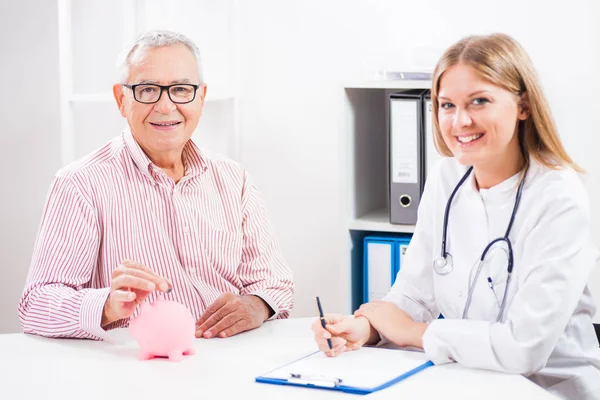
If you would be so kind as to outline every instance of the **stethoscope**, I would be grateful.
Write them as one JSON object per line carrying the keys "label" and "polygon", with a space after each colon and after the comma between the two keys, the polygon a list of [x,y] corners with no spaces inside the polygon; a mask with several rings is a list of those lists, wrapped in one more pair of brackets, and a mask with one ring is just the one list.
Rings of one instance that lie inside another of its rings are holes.
{"label": "stethoscope", "polygon": [[[500,321],[506,302],[506,298],[513,268],[513,255],[512,244],[509,238],[509,234],[513,224],[519,204],[527,170],[526,169],[523,178],[519,184],[511,216],[505,235],[492,241],[487,245],[482,254],[479,261],[479,266],[475,278],[469,288],[469,292],[462,318],[466,320],[471,303],[474,289],[483,265],[484,260],[486,255],[493,245],[500,242],[505,242],[508,249],[508,264],[507,269],[508,275],[501,306],[496,321]],[[453,259],[451,254],[446,250],[447,232],[449,213],[452,201],[458,190],[472,172],[473,168],[472,165],[458,183],[449,197],[445,210],[443,226],[441,253],[433,262],[433,268],[436,273],[440,275],[448,275],[453,269]]]}

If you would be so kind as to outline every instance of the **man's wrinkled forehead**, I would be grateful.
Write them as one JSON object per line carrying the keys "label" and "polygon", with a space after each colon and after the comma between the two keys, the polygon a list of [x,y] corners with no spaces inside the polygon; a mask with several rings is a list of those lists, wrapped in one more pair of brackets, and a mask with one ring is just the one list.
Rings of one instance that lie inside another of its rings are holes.
{"label": "man's wrinkled forehead", "polygon": [[[177,77],[171,77],[170,83],[197,83],[199,78],[198,65],[194,55],[189,49],[185,48],[183,51],[187,52],[188,57],[174,56],[169,56],[159,51],[169,47],[171,48],[167,50],[181,50],[172,48],[176,46],[165,46],[165,48],[157,47],[144,47],[136,48],[132,54],[129,61],[130,69],[129,77],[134,79],[140,83],[160,83],[159,80],[163,75],[171,73],[177,74]],[[162,54],[157,55],[158,51]]]}

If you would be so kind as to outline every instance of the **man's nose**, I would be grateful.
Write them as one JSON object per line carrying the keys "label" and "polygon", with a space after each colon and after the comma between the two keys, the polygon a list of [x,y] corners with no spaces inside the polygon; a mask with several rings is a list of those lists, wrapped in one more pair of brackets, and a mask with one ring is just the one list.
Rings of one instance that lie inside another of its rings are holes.
{"label": "man's nose", "polygon": [[154,108],[156,111],[162,114],[168,114],[176,109],[176,105],[171,100],[167,91],[168,90],[162,90],[158,101],[155,103]]}

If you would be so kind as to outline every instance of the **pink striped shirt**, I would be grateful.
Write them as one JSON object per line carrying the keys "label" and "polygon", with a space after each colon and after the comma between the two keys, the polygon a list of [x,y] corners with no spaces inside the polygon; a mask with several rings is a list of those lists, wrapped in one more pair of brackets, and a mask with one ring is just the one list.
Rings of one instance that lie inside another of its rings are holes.
{"label": "pink striped shirt", "polygon": [[[108,296],[112,271],[126,258],[140,262],[173,282],[173,291],[164,297],[184,303],[197,319],[222,293],[229,292],[244,295],[253,294],[262,298],[276,312],[271,318],[287,318],[293,305],[293,277],[283,258],[268,217],[263,199],[248,174],[239,164],[227,159],[210,156],[189,140],[184,150],[185,175],[177,184],[149,159],[126,128],[123,134],[92,154],[60,170],[52,182],[43,213],[29,273],[18,311],[23,331],[50,337],[67,337],[112,340],[107,330],[127,326],[128,320],[117,321],[104,330],[100,325],[104,305]],[[153,293],[148,300],[153,301],[158,293]]]}

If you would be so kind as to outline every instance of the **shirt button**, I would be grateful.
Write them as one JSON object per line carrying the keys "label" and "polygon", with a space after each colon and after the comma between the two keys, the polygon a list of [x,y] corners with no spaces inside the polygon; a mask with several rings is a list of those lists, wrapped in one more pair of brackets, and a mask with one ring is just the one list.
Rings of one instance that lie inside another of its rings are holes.
{"label": "shirt button", "polygon": [[190,269],[189,267],[189,271],[192,273],[195,273],[196,272],[196,268],[191,267]]}
{"label": "shirt button", "polygon": [[462,298],[463,297],[463,293],[464,292],[460,291],[458,292],[458,296]]}
{"label": "shirt button", "polygon": [[185,225],[183,229],[184,233],[188,234],[190,231],[189,226]]}

